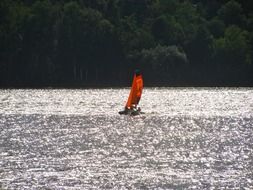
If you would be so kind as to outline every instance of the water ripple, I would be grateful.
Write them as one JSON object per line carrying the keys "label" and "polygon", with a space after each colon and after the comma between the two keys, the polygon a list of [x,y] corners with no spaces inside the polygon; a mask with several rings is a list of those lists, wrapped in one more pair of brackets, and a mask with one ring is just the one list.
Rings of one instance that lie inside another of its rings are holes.
{"label": "water ripple", "polygon": [[[252,100],[252,90],[228,90],[224,93],[220,90],[214,90],[178,89],[148,89],[142,101],[142,108],[147,110],[147,114],[135,117],[120,116],[116,113],[121,107],[126,97],[117,98],[122,102],[116,103],[112,100],[119,95],[125,93],[126,89],[110,89],[106,90],[76,90],[55,90],[51,91],[39,90],[10,90],[0,91],[0,108],[0,188],[5,189],[253,189],[253,131]],[[163,104],[150,111],[155,103],[162,102]],[[206,100],[208,90],[213,97]],[[99,110],[93,111],[100,104],[104,105]],[[111,94],[107,97],[101,98],[101,94]],[[220,96],[224,99],[218,101]],[[67,99],[72,95],[72,99]]]}

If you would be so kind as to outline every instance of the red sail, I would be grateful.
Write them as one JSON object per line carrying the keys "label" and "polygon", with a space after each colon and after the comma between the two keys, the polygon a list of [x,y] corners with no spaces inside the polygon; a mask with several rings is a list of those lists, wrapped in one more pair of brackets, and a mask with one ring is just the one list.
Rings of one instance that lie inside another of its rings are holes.
{"label": "red sail", "polygon": [[126,107],[130,108],[134,105],[137,106],[137,100],[141,98],[143,86],[143,80],[142,75],[137,75],[139,76],[134,75],[134,79],[133,80],[131,89],[128,99],[126,106]]}

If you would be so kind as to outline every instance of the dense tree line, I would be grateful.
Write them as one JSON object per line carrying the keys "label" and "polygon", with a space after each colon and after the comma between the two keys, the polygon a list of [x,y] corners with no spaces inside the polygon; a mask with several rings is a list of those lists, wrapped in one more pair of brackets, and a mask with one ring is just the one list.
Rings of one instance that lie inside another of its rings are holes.
{"label": "dense tree line", "polygon": [[0,0],[0,86],[4,87],[11,86],[79,86],[129,85],[134,68],[140,68],[143,72],[146,85],[164,85],[183,86],[187,85],[238,86],[242,85],[253,86],[253,0],[247,0],[142,0],[74,0],[70,1],[64,0],[59,1],[47,0]]}

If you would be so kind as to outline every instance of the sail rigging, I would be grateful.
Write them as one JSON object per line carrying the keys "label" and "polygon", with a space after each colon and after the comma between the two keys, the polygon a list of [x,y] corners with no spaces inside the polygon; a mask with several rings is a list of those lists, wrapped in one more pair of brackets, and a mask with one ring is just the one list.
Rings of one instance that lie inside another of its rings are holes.
{"label": "sail rigging", "polygon": [[133,80],[130,93],[127,101],[126,106],[128,108],[132,108],[133,106],[137,106],[141,97],[142,93],[143,85],[143,79],[141,74],[137,75],[138,74],[135,74]]}

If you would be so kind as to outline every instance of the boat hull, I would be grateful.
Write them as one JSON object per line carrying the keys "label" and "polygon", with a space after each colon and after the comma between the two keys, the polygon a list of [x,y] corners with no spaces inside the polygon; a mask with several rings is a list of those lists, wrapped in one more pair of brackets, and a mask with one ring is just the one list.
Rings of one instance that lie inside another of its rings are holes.
{"label": "boat hull", "polygon": [[126,109],[122,111],[119,111],[119,114],[122,115],[127,115],[134,116],[142,114],[143,114],[145,113],[140,111],[142,110],[139,108],[137,109]]}

